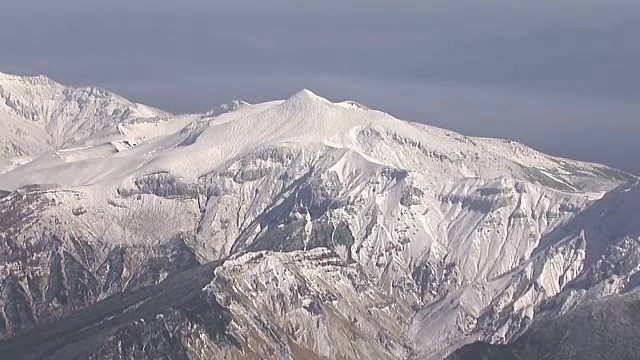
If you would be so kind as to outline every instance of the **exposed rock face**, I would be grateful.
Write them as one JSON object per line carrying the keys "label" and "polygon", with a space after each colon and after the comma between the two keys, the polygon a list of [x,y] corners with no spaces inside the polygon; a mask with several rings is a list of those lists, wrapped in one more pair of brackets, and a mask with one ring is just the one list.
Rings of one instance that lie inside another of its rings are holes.
{"label": "exposed rock face", "polygon": [[584,303],[567,313],[558,317],[544,320],[534,326],[522,335],[519,339],[508,345],[492,345],[484,343],[475,343],[464,347],[450,356],[448,360],[509,360],[532,359],[573,360],[583,359],[588,360],[605,359],[616,360],[637,359],[640,352],[639,329],[640,299],[637,293],[624,295],[615,295]]}
{"label": "exposed rock face", "polygon": [[67,217],[46,219],[38,216],[56,206],[54,201],[45,200],[32,193],[25,196],[15,194],[2,201],[3,219],[0,249],[3,255],[0,264],[4,281],[0,284],[0,303],[4,304],[4,321],[0,336],[8,337],[23,333],[37,323],[60,317],[113,294],[158,283],[168,276],[200,265],[193,252],[185,243],[186,239],[181,233],[163,244],[145,246],[120,244],[103,245],[90,233],[81,234],[66,231],[63,225],[65,220],[78,218],[70,212]]}
{"label": "exposed rock face", "polygon": [[230,340],[224,331],[228,321],[228,313],[218,305],[214,298],[208,297],[200,290],[213,278],[213,270],[221,263],[213,262],[170,277],[159,284],[136,290],[131,290],[117,294],[68,316],[60,321],[55,321],[33,330],[25,335],[20,335],[0,344],[0,354],[19,359],[70,359],[81,358],[104,359],[126,359],[185,358],[185,349],[180,342],[181,336],[178,330],[187,323],[199,326],[222,343]]}

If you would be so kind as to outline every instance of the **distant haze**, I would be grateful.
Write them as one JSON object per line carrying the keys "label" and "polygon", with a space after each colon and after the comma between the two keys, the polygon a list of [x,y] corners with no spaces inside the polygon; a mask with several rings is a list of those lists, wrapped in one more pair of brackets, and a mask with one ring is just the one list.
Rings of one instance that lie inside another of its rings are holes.
{"label": "distant haze", "polygon": [[100,85],[133,100],[174,112],[197,112],[237,97],[252,102],[284,98],[303,86],[333,100],[353,99],[405,119],[425,122],[469,135],[510,138],[556,155],[605,163],[635,173],[640,173],[640,33],[640,1],[636,0],[483,0],[377,0],[271,1],[151,0],[0,0],[0,72],[23,74],[44,74],[68,85]]}

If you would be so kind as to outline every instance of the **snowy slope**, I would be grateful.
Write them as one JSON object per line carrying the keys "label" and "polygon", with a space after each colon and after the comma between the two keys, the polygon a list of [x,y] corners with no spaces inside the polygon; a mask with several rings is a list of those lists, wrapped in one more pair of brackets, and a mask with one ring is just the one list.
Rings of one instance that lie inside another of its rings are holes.
{"label": "snowy slope", "polygon": [[[224,163],[259,149],[284,146],[297,150],[331,148],[353,150],[375,163],[410,171],[428,171],[432,181],[443,179],[515,177],[564,190],[592,189],[597,190],[611,186],[625,175],[606,167],[549,157],[512,142],[468,138],[451,132],[427,126],[400,121],[386,114],[376,111],[346,108],[319,97],[306,89],[286,101],[247,106],[222,116],[194,121],[188,126],[176,131],[184,122],[170,121],[163,125],[162,133],[166,132],[166,127],[176,132],[159,141],[146,144],[124,154],[118,154],[107,160],[110,168],[117,168],[120,174],[136,173],[143,174],[165,171],[193,181],[211,172]],[[95,172],[101,172],[99,163],[66,163],[63,169],[55,168],[55,176],[48,172],[33,172],[29,166],[15,176],[18,180],[12,181],[5,177],[5,188],[14,188],[22,184],[52,182],[62,185],[75,186],[87,184],[89,177],[96,180],[111,180],[110,175],[95,179]],[[155,132],[153,126],[138,131]],[[190,117],[178,117],[184,121]],[[130,163],[135,158],[135,167]]]}
{"label": "snowy slope", "polygon": [[168,116],[165,112],[142,105],[132,103],[127,100],[105,90],[93,87],[81,88],[72,88],[63,86],[43,76],[27,77],[8,75],[0,73],[0,124],[2,128],[0,132],[0,158],[27,155],[34,155],[73,144],[73,143],[107,127],[119,123],[126,123],[143,119],[149,120]]}
{"label": "snowy slope", "polygon": [[506,345],[494,345],[475,343],[457,351],[450,360],[473,360],[484,359],[507,360],[531,359],[570,360],[618,360],[637,359],[640,352],[638,306],[638,293],[607,296],[584,302],[564,315],[548,319],[534,326],[516,342]]}
{"label": "snowy slope", "polygon": [[[249,347],[257,359],[303,351],[318,357],[371,358],[441,358],[461,345],[475,340],[508,341],[526,329],[532,318],[546,314],[543,304],[562,296],[558,312],[583,297],[571,295],[568,285],[581,282],[584,294],[597,293],[611,279],[588,274],[597,259],[611,257],[610,250],[592,246],[579,235],[582,224],[593,223],[592,209],[621,191],[618,185],[635,178],[605,166],[551,157],[511,141],[467,137],[430,126],[403,121],[352,102],[333,103],[304,89],[286,100],[253,105],[235,102],[203,114],[166,117],[159,121],[117,121],[86,127],[90,120],[71,121],[68,128],[91,129],[65,146],[64,142],[46,154],[15,162],[0,177],[0,208],[5,215],[0,222],[3,288],[4,336],[21,333],[42,320],[60,316],[115,294],[155,283],[197,264],[231,257],[216,270],[216,277],[203,292],[220,300],[230,317],[226,326],[245,352]],[[202,343],[191,338],[189,351],[220,351],[220,345]],[[615,238],[634,238],[633,229],[621,227]],[[639,269],[624,266],[622,285]],[[640,201],[630,197],[625,209],[638,208]],[[616,285],[609,292],[621,292],[626,286]]]}

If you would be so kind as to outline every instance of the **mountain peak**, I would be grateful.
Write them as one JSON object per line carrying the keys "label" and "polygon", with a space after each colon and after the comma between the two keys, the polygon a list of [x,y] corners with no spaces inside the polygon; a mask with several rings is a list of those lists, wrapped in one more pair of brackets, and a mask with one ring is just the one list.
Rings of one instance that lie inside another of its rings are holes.
{"label": "mountain peak", "polygon": [[297,92],[288,99],[287,99],[285,103],[290,104],[302,104],[323,103],[331,103],[330,101],[322,97],[317,95],[309,89],[304,88]]}
{"label": "mountain peak", "polygon": [[312,97],[316,97],[316,98],[320,97],[310,90],[306,88],[302,88],[302,89],[295,93],[292,97],[301,96]]}

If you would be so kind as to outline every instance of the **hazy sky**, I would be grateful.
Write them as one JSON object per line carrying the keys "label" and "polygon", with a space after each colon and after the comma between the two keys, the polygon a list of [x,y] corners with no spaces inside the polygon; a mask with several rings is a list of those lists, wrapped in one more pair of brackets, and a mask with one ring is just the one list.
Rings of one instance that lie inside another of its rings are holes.
{"label": "hazy sky", "polygon": [[321,1],[253,0],[216,1],[212,0],[0,0],[0,71],[21,74],[45,74],[68,85],[100,85],[129,98],[175,112],[200,111],[231,99],[241,98],[251,102],[284,98],[304,86],[332,100],[352,99],[406,119],[425,122],[471,135],[511,138],[553,154],[602,162],[640,174],[640,0],[325,0]]}

